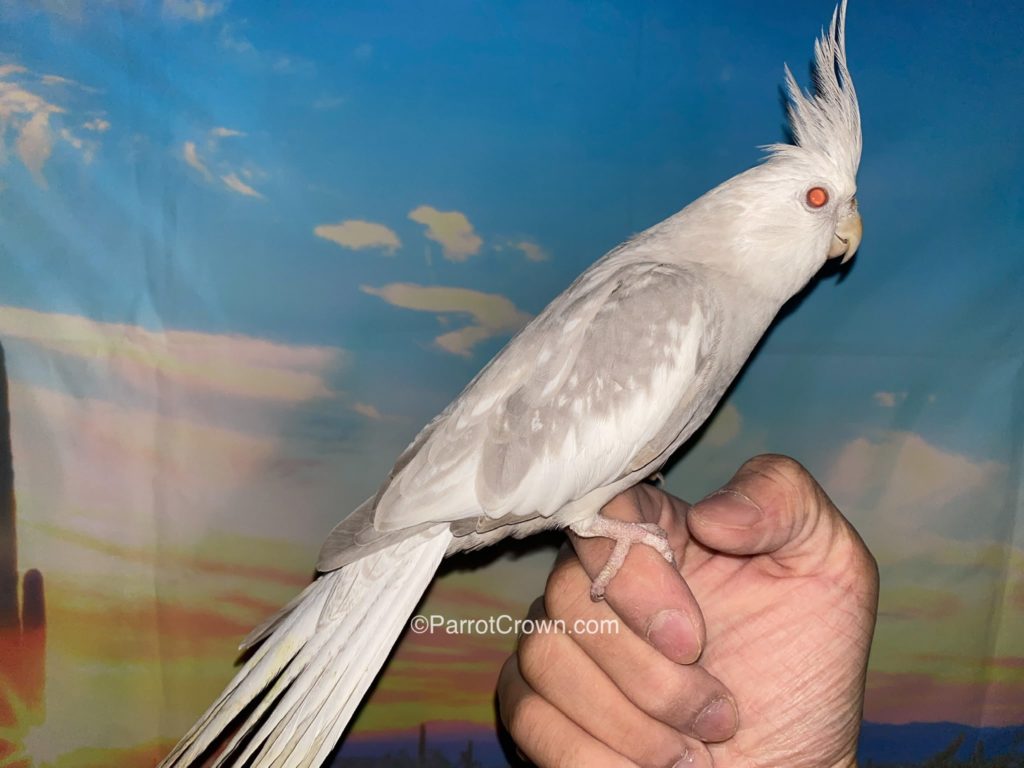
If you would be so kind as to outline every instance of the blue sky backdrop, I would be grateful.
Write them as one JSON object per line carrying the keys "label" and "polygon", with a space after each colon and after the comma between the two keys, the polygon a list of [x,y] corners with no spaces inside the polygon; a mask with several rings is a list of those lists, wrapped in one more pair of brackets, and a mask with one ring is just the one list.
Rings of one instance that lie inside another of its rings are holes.
{"label": "blue sky backdrop", "polygon": [[[833,10],[824,2],[368,2],[243,3],[224,0],[52,0],[40,3],[1,0],[0,22],[0,333],[11,374],[23,562],[51,571],[51,621],[85,601],[97,611],[189,610],[172,626],[141,622],[136,655],[146,683],[110,688],[110,706],[138,709],[162,694],[169,716],[146,725],[98,724],[84,736],[65,733],[53,744],[131,747],[178,735],[230,673],[231,643],[307,576],[320,539],[340,516],[373,491],[402,447],[523,324],[598,256],[761,158],[757,147],[783,139],[782,62],[806,85],[812,41]],[[767,450],[791,453],[816,472],[880,557],[885,589],[867,716],[886,722],[941,719],[1006,726],[1024,711],[1024,543],[1021,508],[1024,419],[1023,18],[1013,3],[852,1],[847,46],[863,114],[864,150],[858,189],[866,239],[849,273],[827,278],[779,323],[699,445],[672,471],[669,488],[692,499],[715,488],[750,454]],[[432,718],[484,724],[490,716],[488,669],[496,675],[501,642],[480,652],[476,703],[402,702],[401,717],[368,708],[368,728]],[[90,685],[85,662],[117,667],[125,649],[98,641],[84,650],[70,625],[51,641],[52,688]],[[470,588],[524,608],[543,580],[544,558],[519,562],[523,594],[506,594],[507,571],[478,575]],[[132,572],[159,589],[119,592],[110,582]],[[227,594],[238,603],[233,624],[214,621]],[[218,556],[251,570],[248,579],[221,573]],[[51,732],[65,730],[56,704]]]}

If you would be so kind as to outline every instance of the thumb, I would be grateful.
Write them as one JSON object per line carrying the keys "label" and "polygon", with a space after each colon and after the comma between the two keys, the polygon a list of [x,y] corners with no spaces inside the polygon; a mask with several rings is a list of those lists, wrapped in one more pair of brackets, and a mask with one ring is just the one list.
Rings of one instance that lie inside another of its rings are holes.
{"label": "thumb", "polygon": [[692,536],[706,546],[720,552],[737,555],[769,555],[779,563],[802,572],[815,571],[838,547],[866,549],[853,529],[811,475],[795,460],[780,455],[761,455],[746,462],[726,485],[691,508],[688,523]]}

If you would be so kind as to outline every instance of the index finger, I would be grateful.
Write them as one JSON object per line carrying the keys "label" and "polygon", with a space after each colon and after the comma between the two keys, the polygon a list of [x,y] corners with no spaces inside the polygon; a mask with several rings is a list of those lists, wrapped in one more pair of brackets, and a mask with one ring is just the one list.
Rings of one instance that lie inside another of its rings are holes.
{"label": "index finger", "polygon": [[[609,605],[627,626],[673,662],[690,665],[700,657],[706,637],[704,620],[696,600],[677,569],[650,547],[634,544],[621,568],[609,584],[605,596]],[[685,522],[686,504],[649,485],[638,485],[616,497],[602,509],[603,516],[628,522],[655,523],[666,531],[677,561],[681,560],[689,538]],[[580,562],[591,579],[595,578],[611,555],[615,543],[605,538],[581,538],[570,532],[569,536]]]}

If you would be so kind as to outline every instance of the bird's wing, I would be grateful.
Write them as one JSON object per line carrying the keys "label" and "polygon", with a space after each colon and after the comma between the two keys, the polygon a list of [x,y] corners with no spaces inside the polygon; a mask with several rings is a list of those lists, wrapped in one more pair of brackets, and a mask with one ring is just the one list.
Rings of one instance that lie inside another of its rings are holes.
{"label": "bird's wing", "polygon": [[555,514],[562,506],[639,469],[667,449],[679,432],[664,429],[669,418],[680,415],[680,402],[699,400],[696,382],[710,355],[716,314],[704,283],[688,269],[647,261],[589,272],[525,329],[418,438],[400,459],[391,478],[376,498],[373,528],[377,531],[397,531],[431,522]]}

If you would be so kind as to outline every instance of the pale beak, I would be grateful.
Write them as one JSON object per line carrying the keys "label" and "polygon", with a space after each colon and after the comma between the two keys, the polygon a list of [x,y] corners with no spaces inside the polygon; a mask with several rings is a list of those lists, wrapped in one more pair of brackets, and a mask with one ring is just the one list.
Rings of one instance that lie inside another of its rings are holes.
{"label": "pale beak", "polygon": [[862,238],[863,230],[861,218],[855,206],[841,218],[838,222],[828,254],[829,258],[842,256],[841,263],[845,264],[853,257],[858,248]]}

